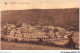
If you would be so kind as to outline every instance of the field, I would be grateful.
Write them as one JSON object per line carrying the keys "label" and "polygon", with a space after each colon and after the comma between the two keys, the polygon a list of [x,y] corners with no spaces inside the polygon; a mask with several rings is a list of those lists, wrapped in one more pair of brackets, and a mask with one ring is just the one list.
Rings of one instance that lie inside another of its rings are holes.
{"label": "field", "polygon": [[10,42],[3,41],[0,43],[2,44],[1,47],[2,45],[1,49],[4,50],[73,50],[75,49],[65,48],[57,47],[51,46],[39,45],[35,44],[23,43]]}

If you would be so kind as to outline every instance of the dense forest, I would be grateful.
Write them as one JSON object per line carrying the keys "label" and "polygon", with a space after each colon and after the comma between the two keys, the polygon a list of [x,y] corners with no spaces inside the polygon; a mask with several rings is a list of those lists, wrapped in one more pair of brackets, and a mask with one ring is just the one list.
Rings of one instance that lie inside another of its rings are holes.
{"label": "dense forest", "polygon": [[32,25],[49,25],[58,26],[62,27],[67,28],[71,26],[73,26],[75,31],[76,29],[78,32],[79,28],[79,8],[72,8],[70,9],[36,9],[22,10],[17,10],[3,11],[1,13],[1,17],[2,15],[1,19],[2,27],[5,23],[9,23],[18,25],[22,23],[28,23]]}

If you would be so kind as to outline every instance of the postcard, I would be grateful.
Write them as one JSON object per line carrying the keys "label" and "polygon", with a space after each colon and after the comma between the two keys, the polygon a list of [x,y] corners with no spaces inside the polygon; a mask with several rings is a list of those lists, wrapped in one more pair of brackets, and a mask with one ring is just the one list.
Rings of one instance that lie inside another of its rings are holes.
{"label": "postcard", "polygon": [[2,0],[1,2],[0,0],[1,4],[1,29],[0,27],[1,31],[1,50],[79,50],[79,0]]}

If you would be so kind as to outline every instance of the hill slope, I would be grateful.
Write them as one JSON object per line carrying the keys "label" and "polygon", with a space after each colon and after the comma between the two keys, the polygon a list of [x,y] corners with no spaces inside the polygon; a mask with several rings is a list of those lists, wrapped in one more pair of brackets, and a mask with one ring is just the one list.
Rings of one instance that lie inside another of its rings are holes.
{"label": "hill slope", "polygon": [[6,11],[2,11],[1,13],[2,19],[1,17],[2,21],[2,25],[4,25],[6,23],[13,23],[18,24],[23,22],[28,23],[34,24],[37,25],[35,24],[46,25],[51,25],[63,27],[67,28],[68,27],[72,26],[76,29],[73,29],[78,31],[79,27],[79,9],[73,8],[71,9],[36,9],[24,10],[20,10]]}

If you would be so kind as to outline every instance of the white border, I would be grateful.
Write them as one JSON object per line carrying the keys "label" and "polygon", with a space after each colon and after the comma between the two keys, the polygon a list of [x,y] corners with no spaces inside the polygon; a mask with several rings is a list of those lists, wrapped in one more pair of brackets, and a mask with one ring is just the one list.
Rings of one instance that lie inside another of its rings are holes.
{"label": "white border", "polygon": [[0,52],[7,53],[56,53],[67,52],[71,52],[69,53],[73,52],[80,53],[80,51],[78,50],[4,50],[0,51]]}
{"label": "white border", "polygon": [[[79,51],[80,49],[80,3],[79,5]],[[80,2],[80,0],[79,0],[79,4]]]}

